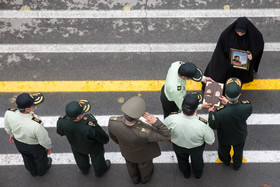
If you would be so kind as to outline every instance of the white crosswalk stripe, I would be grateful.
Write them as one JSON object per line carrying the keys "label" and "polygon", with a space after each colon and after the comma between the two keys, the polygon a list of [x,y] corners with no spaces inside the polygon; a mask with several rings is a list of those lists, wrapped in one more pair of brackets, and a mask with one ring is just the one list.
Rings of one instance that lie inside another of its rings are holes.
{"label": "white crosswalk stripe", "polygon": [[[247,162],[245,163],[279,163],[280,161],[280,151],[259,150],[257,151],[244,151],[244,158],[245,158]],[[53,164],[58,165],[76,164],[72,153],[53,153],[49,156],[53,159]],[[15,165],[23,165],[22,155],[18,154],[0,154],[0,166]],[[160,156],[154,159],[154,163],[177,163],[176,154],[172,151],[162,151]],[[112,164],[122,164],[126,163],[120,152],[105,152],[105,159],[109,159],[110,160]],[[215,163],[218,157],[217,151],[204,151],[204,155],[203,155],[205,164],[206,163]]]}
{"label": "white crosswalk stripe", "polygon": [[[249,125],[280,125],[280,114],[276,113],[277,114],[253,114],[248,118],[247,123]],[[56,123],[59,117],[60,116],[43,116],[41,118],[44,123],[44,126],[47,127],[56,127]],[[97,120],[100,126],[105,127],[109,126],[108,125],[109,118],[113,116],[118,116],[116,115],[98,115],[94,117],[97,119]],[[2,117],[0,117],[0,128],[4,128],[4,118]],[[205,118],[203,119],[208,119],[208,114],[202,114],[198,116]],[[154,115],[157,117],[162,121],[163,121],[163,115]],[[145,119],[143,118],[139,118],[143,121],[145,121]]]}

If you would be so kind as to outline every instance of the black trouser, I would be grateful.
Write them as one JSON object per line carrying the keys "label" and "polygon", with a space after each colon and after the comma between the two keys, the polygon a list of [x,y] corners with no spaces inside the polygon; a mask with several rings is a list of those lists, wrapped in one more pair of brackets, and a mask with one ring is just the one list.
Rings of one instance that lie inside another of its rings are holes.
{"label": "black trouser", "polygon": [[175,145],[177,144],[171,143],[173,144],[173,148],[177,157],[179,169],[183,172],[184,176],[189,176],[191,171],[189,161],[189,156],[191,157],[191,161],[192,169],[195,175],[195,176],[199,176],[202,174],[204,165],[203,157],[203,153],[205,145],[206,144],[201,145],[201,146],[189,149],[182,147]]}
{"label": "black trouser", "polygon": [[48,169],[48,162],[47,153],[44,147],[38,144],[39,145],[31,145],[20,142],[15,139],[14,140],[15,144],[18,150],[21,154],[23,158],[25,167],[32,175],[33,176],[39,175],[41,176],[45,174]]}
{"label": "black trouser", "polygon": [[[235,145],[232,145],[233,146],[234,154],[233,156],[234,168],[237,169],[242,165],[243,154],[243,150],[245,143],[245,141]],[[224,145],[220,144],[220,141],[219,143],[218,154],[221,161],[222,161],[226,164],[229,164],[231,160],[230,152],[231,148],[231,145]]]}
{"label": "black trouser", "polygon": [[133,182],[134,183],[138,183],[141,179],[141,182],[145,183],[150,180],[151,177],[153,172],[154,167],[153,160],[150,160],[145,162],[137,163],[131,162],[126,159],[126,164],[128,171],[129,174]]}
{"label": "black trouser", "polygon": [[87,174],[90,167],[89,158],[89,157],[91,158],[91,162],[94,169],[95,175],[98,177],[102,176],[107,170],[108,169],[104,156],[104,150],[95,154],[86,154],[80,153],[72,149],[72,151],[74,155],[75,160],[79,168],[82,172],[83,174]]}
{"label": "black trouser", "polygon": [[161,100],[164,116],[164,118],[168,117],[172,112],[178,112],[179,109],[174,101],[169,101],[164,92],[164,85],[161,90],[160,100]]}

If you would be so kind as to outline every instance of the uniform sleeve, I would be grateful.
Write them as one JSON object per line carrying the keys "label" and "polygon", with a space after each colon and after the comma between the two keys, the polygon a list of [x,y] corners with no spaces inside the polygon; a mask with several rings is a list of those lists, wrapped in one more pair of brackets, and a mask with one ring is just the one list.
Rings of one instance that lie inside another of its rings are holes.
{"label": "uniform sleeve", "polygon": [[207,144],[212,145],[214,143],[215,139],[214,131],[208,126],[208,123],[204,129],[204,140]]}
{"label": "uniform sleeve", "polygon": [[62,128],[60,118],[57,122],[57,134],[61,135],[61,136],[65,135]]}
{"label": "uniform sleeve", "polygon": [[118,140],[113,134],[110,130],[111,126],[109,121],[108,129],[109,135],[114,142],[118,144],[119,144],[118,141]]}
{"label": "uniform sleeve", "polygon": [[36,133],[35,131],[35,135],[40,145],[41,145],[47,149],[51,149],[52,148],[52,144],[51,140],[48,135],[48,133],[44,127],[42,126],[38,126],[37,131]]}
{"label": "uniform sleeve", "polygon": [[6,111],[4,118],[4,128],[8,135],[9,134],[11,136],[13,136],[12,131],[10,127],[9,120],[8,119],[8,115]]}
{"label": "uniform sleeve", "polygon": [[90,132],[92,132],[89,136],[94,139],[99,143],[104,144],[108,143],[109,139],[109,137],[105,131],[97,124],[95,127],[92,127]]}
{"label": "uniform sleeve", "polygon": [[217,118],[216,111],[214,112],[210,111],[212,112],[209,112],[208,123],[209,121],[209,126],[213,129],[215,130],[219,128],[220,126],[219,120]]}
{"label": "uniform sleeve", "polygon": [[157,120],[154,125],[152,126],[156,128],[152,130],[151,129],[150,137],[149,135],[148,141],[151,142],[162,141],[169,140],[171,138],[171,134],[168,128],[158,119]]}

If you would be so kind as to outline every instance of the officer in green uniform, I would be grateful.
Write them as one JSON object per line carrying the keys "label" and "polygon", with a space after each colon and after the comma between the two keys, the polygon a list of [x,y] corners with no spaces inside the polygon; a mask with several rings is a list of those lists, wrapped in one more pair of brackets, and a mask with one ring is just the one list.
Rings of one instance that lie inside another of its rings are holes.
{"label": "officer in green uniform", "polygon": [[[174,112],[178,112],[179,109],[182,110],[182,104],[184,97],[186,94],[186,81],[187,79],[191,79],[197,82],[201,81],[202,82],[206,83],[208,81],[215,82],[209,77],[207,77],[203,76],[202,71],[198,68],[197,68],[195,64],[188,62],[187,63],[179,61],[175,61],[177,62],[172,63],[169,69],[167,74],[165,83],[162,88],[161,91],[161,95],[160,97],[164,114],[164,118],[165,118],[169,115]],[[211,105],[204,104],[203,105],[199,105],[198,110],[200,110],[203,108],[209,108],[210,106]]]}
{"label": "officer in green uniform", "polygon": [[206,120],[202,118],[197,116],[197,112],[199,103],[199,99],[202,96],[195,93],[191,93],[185,96],[182,106],[182,112],[178,114],[173,114],[164,119],[164,123],[171,131],[171,141],[173,145],[173,148],[176,154],[179,168],[182,172],[185,178],[189,178],[191,174],[191,168],[189,162],[189,155],[191,158],[191,163],[192,169],[196,178],[201,178],[203,171],[204,163],[203,158],[203,154],[204,148],[206,143],[210,145],[214,143],[215,139],[214,133],[212,129],[208,125]]}
{"label": "officer in green uniform", "polygon": [[69,143],[70,143],[75,160],[79,168],[84,175],[88,174],[90,166],[89,159],[90,155],[92,165],[94,169],[95,175],[98,177],[102,176],[110,167],[110,160],[105,160],[104,155],[104,144],[107,144],[109,141],[109,137],[103,129],[99,126],[95,117],[91,114],[84,114],[91,109],[90,103],[86,100],[80,100],[79,102],[75,101],[71,102],[66,105],[66,116],[61,116],[57,122],[57,133],[62,136],[66,136]]}
{"label": "officer in green uniform", "polygon": [[47,132],[43,125],[43,123],[39,117],[32,112],[36,109],[37,105],[44,101],[44,96],[40,93],[35,93],[31,94],[23,93],[18,96],[16,100],[17,108],[11,108],[6,111],[4,118],[4,126],[6,131],[10,136],[10,143],[14,142],[18,150],[21,154],[23,158],[25,167],[34,177],[38,175],[43,176],[47,172],[51,165],[52,159],[47,157],[47,154],[51,154],[52,150],[52,144]]}
{"label": "officer in green uniform", "polygon": [[237,78],[231,78],[226,81],[225,95],[226,97],[223,96],[220,98],[222,105],[215,110],[215,107],[209,107],[209,124],[212,129],[216,129],[219,143],[218,154],[220,159],[224,164],[228,166],[231,160],[230,154],[231,144],[234,150],[233,161],[233,169],[238,170],[242,163],[243,154],[243,150],[247,134],[247,125],[246,121],[252,113],[252,105],[248,100],[239,102],[238,100],[241,94],[241,81]]}
{"label": "officer in green uniform", "polygon": [[[145,102],[142,98],[138,96],[134,96],[128,100],[122,105],[121,109],[124,114],[124,116],[110,118],[108,128],[109,134],[113,141],[119,145],[122,155],[125,159],[128,172],[134,184],[140,183],[147,183],[150,179],[152,175],[154,167],[153,162],[153,158],[160,156],[161,152],[157,141],[165,141],[170,139],[170,132],[166,127],[161,121],[151,114],[145,112],[146,108]],[[147,124],[140,120],[139,119],[142,115],[147,121],[150,125]]]}

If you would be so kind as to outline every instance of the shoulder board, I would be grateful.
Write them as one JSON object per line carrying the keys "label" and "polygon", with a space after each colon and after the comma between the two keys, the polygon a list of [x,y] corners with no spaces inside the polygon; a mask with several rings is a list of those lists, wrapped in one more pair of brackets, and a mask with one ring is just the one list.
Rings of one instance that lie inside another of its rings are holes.
{"label": "shoulder board", "polygon": [[171,112],[170,115],[177,114],[179,113],[177,112]]}
{"label": "shoulder board", "polygon": [[60,116],[59,119],[63,119],[67,116],[63,115],[65,116]]}
{"label": "shoulder board", "polygon": [[110,121],[122,121],[122,118],[120,117],[110,117]]}
{"label": "shoulder board", "polygon": [[184,62],[180,61],[181,66],[182,64],[186,64]]}
{"label": "shoulder board", "polygon": [[245,100],[240,102],[243,104],[250,104],[250,101],[249,100]]}
{"label": "shoulder board", "polygon": [[35,117],[34,117],[31,119],[40,124],[41,124],[42,121],[39,119]]}
{"label": "shoulder board", "polygon": [[205,123],[206,124],[207,124],[207,120],[203,119],[205,118],[199,117],[199,120]]}
{"label": "shoulder board", "polygon": [[217,110],[218,111],[226,107],[224,106],[226,105],[222,105],[218,107]]}
{"label": "shoulder board", "polygon": [[11,111],[15,111],[14,112],[18,109],[14,108],[10,108],[7,110]]}

